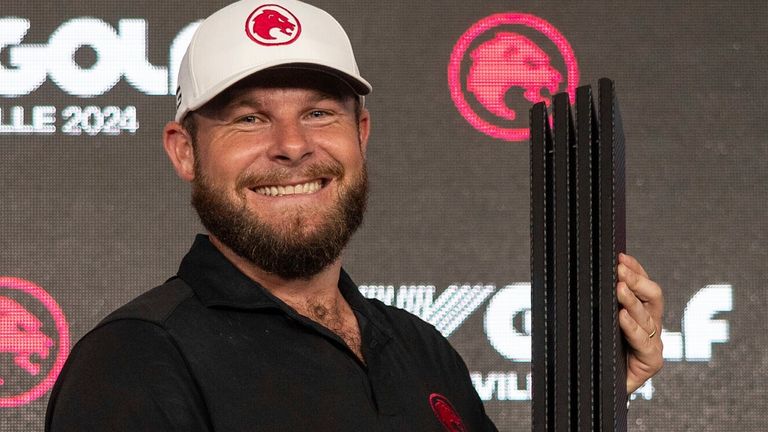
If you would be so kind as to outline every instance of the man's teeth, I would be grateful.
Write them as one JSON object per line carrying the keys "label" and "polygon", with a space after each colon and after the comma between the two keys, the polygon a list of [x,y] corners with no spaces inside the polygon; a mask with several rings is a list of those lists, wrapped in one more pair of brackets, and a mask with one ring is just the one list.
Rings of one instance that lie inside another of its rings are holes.
{"label": "man's teeth", "polygon": [[255,189],[257,193],[268,196],[277,196],[301,194],[307,194],[314,193],[322,187],[322,181],[319,180],[296,185],[282,186],[266,186]]}

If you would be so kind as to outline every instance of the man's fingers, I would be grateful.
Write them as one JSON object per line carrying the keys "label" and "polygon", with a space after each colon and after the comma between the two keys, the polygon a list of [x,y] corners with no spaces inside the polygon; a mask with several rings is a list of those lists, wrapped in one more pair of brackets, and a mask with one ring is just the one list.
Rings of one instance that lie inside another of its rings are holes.
{"label": "man's fingers", "polygon": [[619,312],[619,324],[626,340],[630,348],[628,353],[627,362],[627,389],[630,393],[637,389],[646,381],[660,370],[663,365],[663,345],[660,336],[661,329],[651,336],[632,318],[627,310],[621,309]]}
{"label": "man's fingers", "polygon": [[622,307],[619,313],[619,324],[630,349],[627,358],[627,387],[630,392],[636,389],[660,370],[663,364],[663,344],[661,340],[661,325],[664,303],[661,287],[650,279],[644,269],[634,257],[620,253],[617,268],[618,282],[616,287],[618,300]]}
{"label": "man's fingers", "polygon": [[[619,264],[617,269],[619,282],[617,285],[617,295],[619,294],[618,289],[620,284],[625,284],[629,291],[638,299],[642,302],[642,306],[651,314],[656,324],[660,326],[663,312],[663,302],[662,291],[659,285],[647,278],[641,276],[633,271],[623,264]],[[619,297],[619,301],[626,306],[632,305],[632,300],[629,296]],[[645,317],[641,315],[633,314],[641,323]],[[634,309],[628,308],[629,312]]]}
{"label": "man's fingers", "polygon": [[642,276],[642,277],[649,278],[647,273],[637,259],[625,253],[619,253],[619,263],[623,264],[630,268],[634,272]]}
{"label": "man's fingers", "polygon": [[651,280],[633,271],[623,263],[620,263],[617,268],[618,277],[619,281],[627,284],[627,285],[641,301],[650,304],[654,311],[658,310],[659,314],[658,318],[660,318],[660,313],[663,308],[663,304],[662,291],[660,286]]}
{"label": "man's fingers", "polygon": [[648,364],[656,362],[660,358],[659,353],[661,352],[660,329],[657,329],[653,336],[634,320],[626,309],[619,310],[619,323],[626,340],[632,349],[635,356],[643,363]]}
{"label": "man's fingers", "polygon": [[637,296],[630,290],[625,282],[619,282],[617,286],[617,299],[634,321],[648,334],[650,334],[657,330],[657,325],[651,314]]}

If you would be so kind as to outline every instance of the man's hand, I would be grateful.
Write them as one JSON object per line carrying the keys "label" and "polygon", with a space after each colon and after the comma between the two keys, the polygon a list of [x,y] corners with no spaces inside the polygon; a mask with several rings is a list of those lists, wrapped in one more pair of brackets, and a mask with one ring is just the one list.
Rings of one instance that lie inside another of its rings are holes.
{"label": "man's hand", "polygon": [[626,254],[620,254],[617,269],[618,276],[617,291],[617,297],[622,308],[619,312],[619,324],[628,343],[627,364],[627,389],[629,395],[633,392],[662,368],[663,362],[661,337],[663,306],[663,297],[661,287],[650,279],[644,269],[636,259]]}

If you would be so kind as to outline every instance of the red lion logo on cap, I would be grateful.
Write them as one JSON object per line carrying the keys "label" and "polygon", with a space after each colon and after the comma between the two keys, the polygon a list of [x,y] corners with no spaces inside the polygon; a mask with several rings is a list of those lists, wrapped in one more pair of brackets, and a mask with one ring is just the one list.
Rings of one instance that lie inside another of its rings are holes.
{"label": "red lion logo on cap", "polygon": [[262,5],[251,13],[246,21],[246,33],[252,40],[262,45],[282,45],[289,44],[297,39],[301,31],[301,25],[299,21],[293,13],[283,7],[273,4]]}
{"label": "red lion logo on cap", "polygon": [[[0,353],[11,353],[14,357],[15,364],[33,376],[40,373],[40,366],[31,362],[31,354],[37,354],[41,359],[46,359],[50,354],[50,348],[54,345],[53,340],[40,331],[42,324],[36,317],[17,302],[7,297],[0,296]],[[0,386],[3,382],[2,377],[0,377]]]}
{"label": "red lion logo on cap", "polygon": [[467,80],[467,88],[488,111],[502,118],[512,120],[516,119],[516,112],[508,107],[505,101],[505,94],[511,87],[520,87],[524,89],[524,97],[532,103],[544,101],[549,105],[550,99],[542,95],[541,91],[546,88],[553,95],[558,89],[563,76],[550,63],[550,58],[544,51],[528,38],[512,32],[498,32],[493,39],[483,43],[471,52],[472,63]]}
{"label": "red lion logo on cap", "polygon": [[271,30],[276,29],[288,36],[292,36],[293,32],[296,27],[286,16],[275,10],[269,9],[263,9],[261,13],[252,19],[252,32],[267,40],[275,40],[276,38],[271,35]]}

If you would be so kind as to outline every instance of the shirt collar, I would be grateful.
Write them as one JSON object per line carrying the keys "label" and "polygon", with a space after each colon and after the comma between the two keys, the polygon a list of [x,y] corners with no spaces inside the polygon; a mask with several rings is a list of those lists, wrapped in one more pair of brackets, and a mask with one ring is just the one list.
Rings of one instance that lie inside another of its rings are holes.
{"label": "shirt collar", "polygon": [[[263,286],[249,278],[238,269],[211,243],[207,235],[198,234],[190,250],[182,260],[177,276],[191,287],[205,307],[227,307],[241,309],[249,309],[276,308],[285,310],[289,307],[267,291]],[[347,273],[342,268],[338,284],[340,291],[351,307],[361,313],[372,323],[386,334],[391,335],[391,331],[383,315],[362,296],[357,286]]]}

